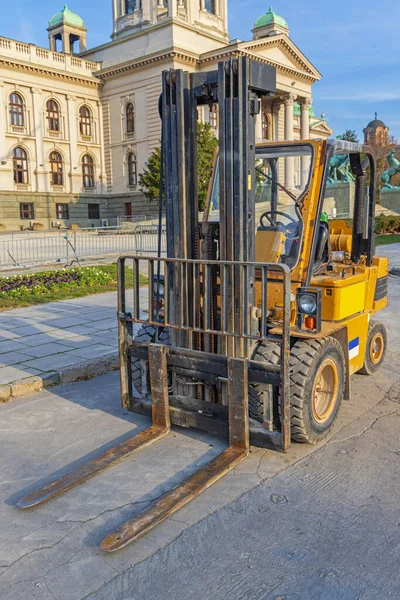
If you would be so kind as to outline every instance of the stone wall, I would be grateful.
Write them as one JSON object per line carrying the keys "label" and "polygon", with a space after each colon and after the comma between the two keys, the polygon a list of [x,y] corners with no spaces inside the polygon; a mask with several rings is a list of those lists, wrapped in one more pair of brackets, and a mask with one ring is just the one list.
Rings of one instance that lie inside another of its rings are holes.
{"label": "stone wall", "polygon": [[[343,218],[350,217],[352,218],[354,210],[355,190],[355,185],[352,183],[344,183],[330,184],[328,183],[326,187],[325,198],[325,203],[330,206],[336,209],[336,214],[338,218]],[[332,199],[331,203],[327,202],[328,199]],[[335,215],[329,214],[330,218]]]}
{"label": "stone wall", "polygon": [[380,205],[387,209],[395,212],[400,213],[400,189],[384,189],[380,191]]}
{"label": "stone wall", "polygon": [[[34,204],[34,221],[40,224],[40,228],[51,229],[53,221],[58,221],[62,227],[70,228],[72,224],[81,227],[96,227],[101,226],[102,220],[106,219],[109,226],[117,225],[117,217],[125,216],[125,203],[132,203],[132,217],[140,217],[144,216],[153,218],[158,216],[158,200],[150,203],[140,194],[122,195],[113,195],[67,194],[12,192],[0,191],[0,231],[18,231],[22,229],[29,229],[31,219],[21,219],[20,212],[20,203]],[[62,204],[68,204],[69,219],[57,219],[56,207],[57,203]],[[100,219],[89,219],[88,212],[88,204],[99,204]]]}

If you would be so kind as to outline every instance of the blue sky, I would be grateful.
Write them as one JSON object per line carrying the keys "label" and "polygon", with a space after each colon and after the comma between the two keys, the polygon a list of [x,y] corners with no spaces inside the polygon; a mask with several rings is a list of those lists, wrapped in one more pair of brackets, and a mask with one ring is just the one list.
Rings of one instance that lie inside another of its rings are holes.
{"label": "blue sky", "polygon": [[[391,0],[364,0],[360,2],[341,0],[317,2],[313,0],[271,0],[274,10],[285,18],[289,24],[292,39],[324,76],[314,87],[314,104],[316,114],[325,113],[328,122],[338,134],[348,128],[355,129],[362,137],[362,130],[369,121],[373,119],[375,110],[390,128],[390,133],[400,139],[400,80],[399,75],[400,51],[399,44],[400,4]],[[47,47],[47,23],[53,14],[62,8],[63,0],[19,0],[14,4],[9,2],[7,13],[3,10],[0,25],[0,35]],[[88,31],[88,46],[93,46],[107,41],[111,32],[111,0],[93,0],[84,2],[69,0],[69,8],[83,17]],[[228,0],[229,10],[229,30],[232,38],[250,39],[250,32],[256,19],[268,10],[269,0]]]}

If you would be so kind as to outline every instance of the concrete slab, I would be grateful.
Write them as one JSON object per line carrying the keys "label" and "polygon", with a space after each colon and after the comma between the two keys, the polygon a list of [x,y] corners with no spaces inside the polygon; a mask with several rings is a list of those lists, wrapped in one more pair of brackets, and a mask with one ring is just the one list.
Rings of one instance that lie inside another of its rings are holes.
{"label": "concrete slab", "polygon": [[72,352],[67,350],[66,352],[29,360],[24,362],[20,365],[21,369],[32,368],[37,369],[43,372],[50,371],[57,371],[62,368],[80,362],[82,357],[74,355]]}
{"label": "concrete slab", "polygon": [[[49,342],[49,343],[36,346],[28,346],[24,348],[24,354],[29,356],[26,360],[30,357],[39,358],[48,356],[59,353],[66,352],[68,349],[63,342],[66,340],[63,340],[59,342]],[[76,347],[76,342],[77,341],[73,342],[74,347]],[[1,360],[1,354],[0,356],[0,362]]]}
{"label": "concrete slab", "polygon": [[[42,371],[32,365],[28,365],[9,366],[5,366],[0,369],[0,385],[8,384],[8,383],[19,380],[22,380],[33,375],[38,375],[42,373]],[[51,370],[50,367],[45,370]]]}

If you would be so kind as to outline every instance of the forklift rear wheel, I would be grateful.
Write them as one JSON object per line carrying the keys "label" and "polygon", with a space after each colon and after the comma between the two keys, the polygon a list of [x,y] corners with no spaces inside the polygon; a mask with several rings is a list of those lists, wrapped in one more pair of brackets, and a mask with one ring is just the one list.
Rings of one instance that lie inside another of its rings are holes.
{"label": "forklift rear wheel", "polygon": [[[256,383],[249,386],[249,416],[260,423],[264,422],[264,406],[272,401],[272,406],[276,405],[279,394],[279,387],[260,383]],[[257,346],[252,355],[252,360],[260,362],[278,365],[281,359],[280,346],[274,343],[262,343]]]}
{"label": "forklift rear wheel", "polygon": [[[149,374],[148,363],[137,358],[132,360],[132,382],[135,389],[142,396],[143,386],[143,373],[145,369],[147,380],[147,389],[150,390],[150,378]],[[156,327],[149,324],[144,324],[138,331],[135,337],[135,341],[148,344],[156,342]],[[159,342],[165,345],[169,345],[169,333],[167,329],[163,329],[159,336]]]}
{"label": "forklift rear wheel", "polygon": [[340,407],[345,387],[345,358],[342,347],[336,339],[328,337],[322,339],[306,340],[298,340],[291,349],[290,368],[291,437],[294,441],[313,444],[317,443],[328,434],[333,425]]}
{"label": "forklift rear wheel", "polygon": [[362,368],[359,372],[366,375],[372,375],[379,370],[385,358],[387,347],[387,332],[385,326],[379,322],[371,322],[369,329],[364,360],[364,364]]}

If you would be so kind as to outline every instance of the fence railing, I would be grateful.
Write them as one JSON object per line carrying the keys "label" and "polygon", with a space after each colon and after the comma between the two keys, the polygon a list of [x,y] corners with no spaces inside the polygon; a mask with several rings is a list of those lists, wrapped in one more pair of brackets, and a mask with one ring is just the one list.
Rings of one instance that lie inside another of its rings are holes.
{"label": "fence railing", "polygon": [[[25,266],[59,262],[64,262],[68,264],[80,259],[111,255],[119,255],[123,253],[130,253],[142,255],[146,253],[157,253],[158,245],[158,225],[137,225],[132,228],[116,227],[78,229],[73,231],[65,230],[17,233],[0,235],[0,267]],[[166,252],[166,237],[165,226],[161,231],[161,251]]]}

